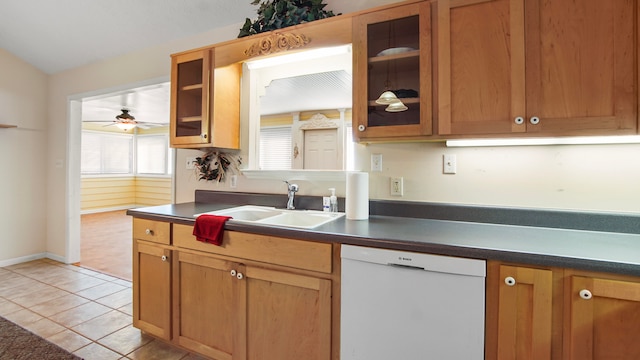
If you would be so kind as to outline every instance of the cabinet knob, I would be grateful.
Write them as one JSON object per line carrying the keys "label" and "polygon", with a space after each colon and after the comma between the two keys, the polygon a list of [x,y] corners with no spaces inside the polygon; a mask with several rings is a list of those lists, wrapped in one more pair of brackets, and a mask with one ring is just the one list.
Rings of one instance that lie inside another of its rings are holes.
{"label": "cabinet knob", "polygon": [[363,131],[365,130],[365,126],[361,124],[359,125],[358,126],[358,131],[362,132]]}
{"label": "cabinet knob", "polygon": [[164,254],[161,258],[162,261],[165,262],[167,261],[168,257],[165,255]]}
{"label": "cabinet knob", "polygon": [[236,276],[238,280],[242,280],[244,277],[245,276],[241,273],[237,273],[237,274]]}
{"label": "cabinet knob", "polygon": [[235,270],[231,270],[230,273],[231,276],[235,277],[237,275],[237,271]]}
{"label": "cabinet knob", "polygon": [[507,286],[514,286],[516,284],[516,280],[512,277],[508,276],[510,277],[506,277],[504,281]]}
{"label": "cabinet knob", "polygon": [[530,123],[533,125],[537,125],[540,121],[539,117],[534,116],[530,118]]}
{"label": "cabinet knob", "polygon": [[145,231],[146,234],[148,235],[152,235],[153,233],[153,231],[152,230],[147,228]]}
{"label": "cabinet knob", "polygon": [[592,294],[589,290],[585,289],[584,289],[580,291],[579,294],[582,299],[588,300],[592,298]]}
{"label": "cabinet knob", "polygon": [[524,123],[524,118],[522,117],[516,117],[514,120],[515,124],[520,125]]}
{"label": "cabinet knob", "polygon": [[206,140],[208,136],[206,133],[202,133],[201,136],[201,138]]}

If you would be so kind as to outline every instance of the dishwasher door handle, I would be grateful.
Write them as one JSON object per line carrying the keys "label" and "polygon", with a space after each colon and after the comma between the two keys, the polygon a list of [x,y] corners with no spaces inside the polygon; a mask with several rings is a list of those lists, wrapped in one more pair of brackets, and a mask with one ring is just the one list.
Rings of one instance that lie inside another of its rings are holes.
{"label": "dishwasher door handle", "polygon": [[423,270],[424,272],[425,268],[424,267],[414,266],[413,265],[399,264],[393,263],[389,263],[386,265],[394,267],[403,268],[414,270]]}

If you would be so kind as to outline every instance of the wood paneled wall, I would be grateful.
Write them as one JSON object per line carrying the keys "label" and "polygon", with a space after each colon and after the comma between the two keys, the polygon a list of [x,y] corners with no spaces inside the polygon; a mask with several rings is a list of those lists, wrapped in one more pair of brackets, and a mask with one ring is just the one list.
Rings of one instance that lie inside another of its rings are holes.
{"label": "wood paneled wall", "polygon": [[168,204],[172,202],[171,183],[171,178],[143,177],[132,177],[100,178],[83,178],[81,184],[81,213],[88,213],[137,207],[142,206],[150,206]]}
{"label": "wood paneled wall", "polygon": [[172,186],[171,178],[143,177],[136,177],[135,196],[137,206],[152,206],[172,203],[172,193],[171,184]]}

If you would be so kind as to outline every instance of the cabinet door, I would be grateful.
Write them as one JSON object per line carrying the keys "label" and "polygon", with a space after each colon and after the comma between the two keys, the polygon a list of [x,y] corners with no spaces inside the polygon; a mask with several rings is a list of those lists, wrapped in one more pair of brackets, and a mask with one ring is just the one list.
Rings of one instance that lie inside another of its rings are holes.
{"label": "cabinet door", "polygon": [[133,255],[133,326],[145,332],[166,340],[171,339],[171,250],[160,245],[134,240]]}
{"label": "cabinet door", "polygon": [[524,13],[524,0],[463,0],[459,1],[439,0],[437,3],[438,53],[438,86],[437,97],[438,119],[438,133],[443,135],[454,134],[481,134],[523,132],[527,130],[524,122],[525,110],[525,84]]}
{"label": "cabinet door", "polygon": [[176,255],[174,278],[174,331],[176,342],[182,347],[218,360],[227,359],[244,358],[235,352],[238,347],[237,334],[243,325],[242,309],[237,301],[238,282],[236,277],[231,275],[231,271],[237,271],[237,264],[227,261],[203,255],[183,252],[178,251]]}
{"label": "cabinet door", "polygon": [[[353,79],[353,113],[355,126],[354,137],[360,140],[407,137],[415,137],[432,134],[431,89],[432,84],[431,65],[431,26],[430,3],[422,2],[355,16],[353,30],[354,56]],[[376,104],[376,101],[383,92],[388,90],[394,92],[407,109],[403,111],[394,111],[393,106]]]}
{"label": "cabinet door", "polygon": [[536,360],[551,359],[552,349],[552,306],[553,278],[551,270],[538,269],[500,265],[499,271],[498,322],[497,334],[491,334],[497,337],[497,350],[494,356],[487,356],[488,359],[527,359]]}
{"label": "cabinet door", "polygon": [[311,359],[329,360],[331,356],[331,284],[330,280],[253,267],[246,267],[246,281],[240,281],[243,285],[242,295],[246,306],[246,340],[248,344],[246,358],[250,360]]}
{"label": "cabinet door", "polygon": [[635,59],[636,53],[634,21],[636,14],[636,0],[603,2],[596,0],[573,1],[475,0],[438,0],[437,5],[438,53],[438,133],[444,135],[504,134],[526,132],[554,135],[571,135],[635,133],[637,126],[637,95]]}
{"label": "cabinet door", "polygon": [[569,281],[571,291],[567,293],[568,297],[568,305],[565,311],[565,319],[569,314],[565,329],[565,358],[585,360],[594,359],[640,359],[640,344],[637,339],[640,332],[640,283],[579,276],[572,276]]}
{"label": "cabinet door", "polygon": [[210,140],[209,127],[209,105],[212,50],[206,49],[172,56],[171,81],[171,110],[170,133],[171,145],[177,147],[188,147],[189,145],[208,144]]}
{"label": "cabinet door", "polygon": [[[600,1],[594,0],[566,1],[526,1],[526,70],[528,131],[558,134],[582,134],[635,133],[637,119],[636,32],[637,2],[633,0]],[[539,117],[539,123],[533,126],[529,121],[533,117]]]}

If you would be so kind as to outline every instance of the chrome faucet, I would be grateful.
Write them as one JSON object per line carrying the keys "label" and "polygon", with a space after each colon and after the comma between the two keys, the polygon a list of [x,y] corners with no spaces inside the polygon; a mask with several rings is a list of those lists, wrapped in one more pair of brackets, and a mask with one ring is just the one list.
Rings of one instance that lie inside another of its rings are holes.
{"label": "chrome faucet", "polygon": [[294,198],[295,194],[299,189],[298,185],[296,184],[291,184],[287,181],[283,181],[287,184],[288,190],[288,196],[287,209],[291,210],[295,209],[294,204]]}

